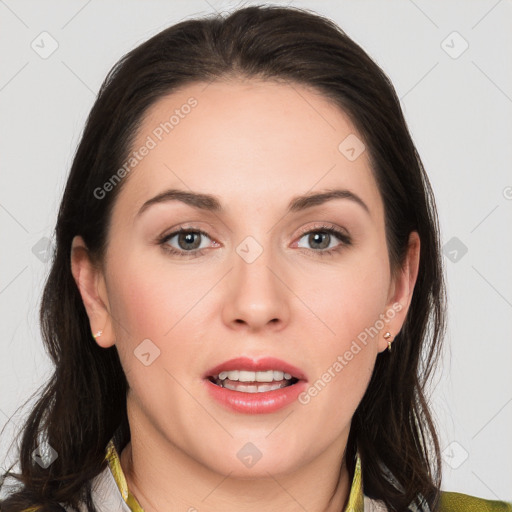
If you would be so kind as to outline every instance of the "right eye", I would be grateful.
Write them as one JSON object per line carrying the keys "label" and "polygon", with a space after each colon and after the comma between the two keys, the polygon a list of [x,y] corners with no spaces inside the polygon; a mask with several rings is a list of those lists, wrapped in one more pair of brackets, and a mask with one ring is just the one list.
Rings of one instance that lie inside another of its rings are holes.
{"label": "right eye", "polygon": [[[165,236],[159,240],[159,244],[162,245],[163,249],[172,254],[183,256],[190,256],[195,257],[203,255],[205,247],[212,246],[207,244],[202,247],[201,248],[200,237],[210,238],[207,233],[199,229],[181,228]],[[179,247],[175,247],[169,243],[175,238]]]}

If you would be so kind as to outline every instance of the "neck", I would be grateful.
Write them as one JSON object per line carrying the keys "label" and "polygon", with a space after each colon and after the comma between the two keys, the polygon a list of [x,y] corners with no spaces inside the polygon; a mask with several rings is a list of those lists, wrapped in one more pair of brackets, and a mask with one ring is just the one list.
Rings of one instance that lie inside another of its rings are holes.
{"label": "neck", "polygon": [[310,512],[338,512],[345,509],[350,490],[349,474],[346,465],[343,446],[343,464],[335,466],[336,457],[339,462],[339,446],[329,446],[320,456],[291,473],[251,479],[235,478],[212,471],[191,458],[174,445],[164,447],[165,457],[151,454],[163,454],[159,446],[154,452],[151,445],[134,437],[125,447],[120,455],[120,462],[127,481],[128,487],[145,512],[155,512],[165,510],[183,510],[189,512],[212,512],[220,510],[227,512],[267,512],[278,510],[282,512],[296,512],[299,507]]}

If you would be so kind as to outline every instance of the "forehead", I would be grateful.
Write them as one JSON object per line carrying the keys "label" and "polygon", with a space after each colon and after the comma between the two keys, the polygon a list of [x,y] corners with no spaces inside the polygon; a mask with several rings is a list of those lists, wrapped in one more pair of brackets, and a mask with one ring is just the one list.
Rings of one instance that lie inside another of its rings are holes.
{"label": "forehead", "polygon": [[160,99],[149,109],[141,122],[132,149],[138,154],[115,208],[131,218],[146,200],[171,187],[219,195],[226,210],[239,211],[239,208],[286,207],[293,196],[331,188],[346,188],[363,197],[376,220],[382,214],[379,193],[370,168],[367,152],[363,151],[356,159],[349,159],[344,151],[344,140],[363,144],[348,116],[320,93],[298,84],[248,80],[234,80],[205,83],[194,83]]}

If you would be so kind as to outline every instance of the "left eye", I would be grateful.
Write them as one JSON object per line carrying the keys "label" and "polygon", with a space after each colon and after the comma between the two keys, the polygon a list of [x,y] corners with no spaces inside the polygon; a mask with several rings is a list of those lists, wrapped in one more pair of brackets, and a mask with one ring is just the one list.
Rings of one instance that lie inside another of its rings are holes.
{"label": "left eye", "polygon": [[307,237],[307,241],[313,249],[328,250],[336,246],[338,244],[331,245],[330,242],[335,242],[336,237],[341,244],[348,243],[347,237],[342,233],[332,228],[323,228],[321,229],[315,229],[304,233],[299,241]]}

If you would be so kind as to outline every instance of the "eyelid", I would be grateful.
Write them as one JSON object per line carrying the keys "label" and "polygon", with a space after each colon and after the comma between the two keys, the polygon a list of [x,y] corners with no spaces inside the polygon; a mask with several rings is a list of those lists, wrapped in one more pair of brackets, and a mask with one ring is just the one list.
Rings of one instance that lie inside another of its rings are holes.
{"label": "eyelid", "polygon": [[350,235],[347,230],[330,223],[326,222],[321,222],[313,226],[309,226],[301,229],[299,233],[300,237],[311,232],[326,230],[332,230],[339,233],[335,236],[343,236],[347,241],[351,240]]}
{"label": "eyelid", "polygon": [[[194,221],[190,223],[182,223],[164,231],[164,233],[158,236],[156,241],[160,242],[164,240],[168,240],[174,236],[183,232],[190,232],[199,233],[208,238],[214,240],[211,234],[210,234],[204,229],[193,223]],[[214,230],[213,226],[209,225],[205,228],[211,231]]]}

